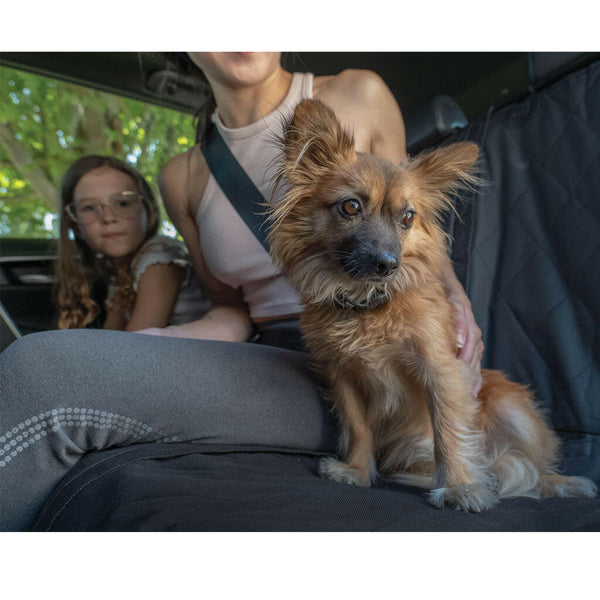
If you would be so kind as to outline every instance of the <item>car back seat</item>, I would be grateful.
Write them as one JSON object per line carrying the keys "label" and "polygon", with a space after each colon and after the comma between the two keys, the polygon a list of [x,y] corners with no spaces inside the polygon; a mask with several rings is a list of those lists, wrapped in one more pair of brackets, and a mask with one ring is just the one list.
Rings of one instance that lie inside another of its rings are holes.
{"label": "car back seat", "polygon": [[406,129],[406,144],[409,155],[413,155],[425,149],[438,145],[451,134],[467,126],[468,120],[458,103],[451,97],[447,95],[437,95],[416,112],[406,117],[405,121]]}
{"label": "car back seat", "polygon": [[[530,384],[563,439],[564,467],[570,472],[586,473],[598,481],[600,474],[600,268],[600,144],[600,60],[536,92],[534,84],[530,95],[522,101],[491,112],[447,141],[473,140],[481,146],[480,176],[487,182],[465,198],[458,208],[459,216],[449,218],[448,228],[454,239],[452,255],[458,275],[468,294],[485,343],[484,366],[502,369],[516,380]],[[551,73],[544,71],[543,79],[551,79]]]}

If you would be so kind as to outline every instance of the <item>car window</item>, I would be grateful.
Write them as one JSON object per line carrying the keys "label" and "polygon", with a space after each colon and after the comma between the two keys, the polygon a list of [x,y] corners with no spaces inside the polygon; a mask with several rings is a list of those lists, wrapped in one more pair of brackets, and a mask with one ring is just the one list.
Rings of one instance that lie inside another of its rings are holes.
{"label": "car window", "polygon": [[[194,139],[193,115],[11,68],[0,66],[0,238],[58,238],[58,210],[61,178],[69,165],[82,155],[93,153],[111,155],[127,160],[143,174],[159,198],[157,174],[168,159],[192,146]],[[162,217],[161,234],[175,237],[176,233],[161,205]]]}

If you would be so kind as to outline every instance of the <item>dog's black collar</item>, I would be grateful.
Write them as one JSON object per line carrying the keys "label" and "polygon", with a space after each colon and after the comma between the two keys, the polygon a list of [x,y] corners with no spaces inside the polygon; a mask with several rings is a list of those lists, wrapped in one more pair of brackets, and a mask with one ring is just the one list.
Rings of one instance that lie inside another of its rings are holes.
{"label": "dog's black collar", "polygon": [[341,294],[334,297],[333,302],[335,307],[341,310],[352,310],[356,312],[363,312],[367,310],[376,308],[385,302],[389,300],[389,295],[382,291],[377,291],[369,296],[369,298],[361,302],[356,302]]}

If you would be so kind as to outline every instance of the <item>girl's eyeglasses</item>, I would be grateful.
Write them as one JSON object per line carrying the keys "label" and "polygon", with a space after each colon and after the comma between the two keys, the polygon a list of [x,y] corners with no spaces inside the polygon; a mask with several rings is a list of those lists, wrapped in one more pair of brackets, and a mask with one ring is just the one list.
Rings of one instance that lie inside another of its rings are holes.
{"label": "girl's eyeglasses", "polygon": [[104,211],[108,207],[115,216],[127,219],[132,219],[137,217],[141,205],[142,197],[139,193],[132,191],[125,191],[111,195],[105,204],[94,199],[83,199],[75,203],[68,204],[65,208],[68,215],[75,221],[83,225],[89,224],[104,218]]}

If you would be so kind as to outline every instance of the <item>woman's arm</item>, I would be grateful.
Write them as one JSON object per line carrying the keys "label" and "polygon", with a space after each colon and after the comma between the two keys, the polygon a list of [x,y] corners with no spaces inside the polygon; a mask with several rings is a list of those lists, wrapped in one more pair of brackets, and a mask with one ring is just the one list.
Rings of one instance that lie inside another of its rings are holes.
{"label": "woman's arm", "polygon": [[194,216],[198,204],[194,205],[191,190],[200,197],[208,179],[208,168],[199,150],[195,148],[186,153],[175,157],[165,165],[159,176],[159,187],[169,217],[184,239],[197,275],[209,295],[212,305],[211,310],[200,320],[177,326],[171,326],[161,329],[153,328],[140,333],[178,337],[235,341],[246,341],[252,333],[252,326],[246,305],[243,301],[239,290],[235,290],[219,281],[211,274],[203,259],[198,229]]}
{"label": "woman's arm", "polygon": [[454,308],[454,324],[457,341],[458,358],[470,366],[473,395],[477,396],[482,386],[481,367],[481,361],[484,349],[482,338],[482,333],[475,320],[472,310],[471,303],[458,279],[448,257],[442,271],[442,281],[446,288],[447,298]]}

